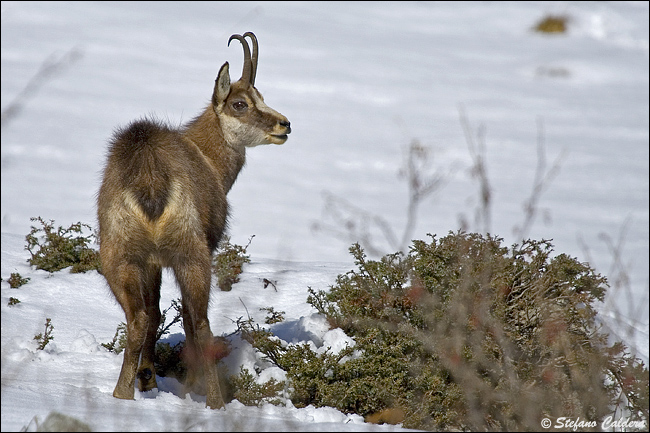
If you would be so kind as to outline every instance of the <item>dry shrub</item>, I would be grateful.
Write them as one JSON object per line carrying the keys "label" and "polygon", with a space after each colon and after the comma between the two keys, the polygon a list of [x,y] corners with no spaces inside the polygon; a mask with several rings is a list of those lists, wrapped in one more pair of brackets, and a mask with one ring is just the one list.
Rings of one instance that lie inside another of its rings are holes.
{"label": "dry shrub", "polygon": [[534,26],[533,30],[537,32],[543,33],[558,34],[562,34],[567,32],[567,27],[569,20],[569,16],[559,15],[548,15],[543,18]]}
{"label": "dry shrub", "polygon": [[501,245],[502,238],[459,232],[441,238],[414,242],[408,255],[396,252],[377,261],[368,260],[359,244],[351,248],[358,269],[339,276],[330,291],[311,292],[308,302],[327,317],[332,327],[341,327],[357,344],[335,355],[329,352],[316,354],[306,345],[285,345],[268,331],[248,325],[241,334],[272,362],[286,371],[294,406],[330,406],[386,423],[385,413],[400,414],[393,422],[403,421],[404,427],[434,430],[539,430],[541,419],[565,417],[601,424],[605,417],[625,415],[632,420],[648,421],[648,371],[642,362],[629,354],[622,342],[613,343],[598,329],[596,304],[603,301],[608,283],[586,264],[564,254],[554,255],[550,241],[528,240],[509,249]]}

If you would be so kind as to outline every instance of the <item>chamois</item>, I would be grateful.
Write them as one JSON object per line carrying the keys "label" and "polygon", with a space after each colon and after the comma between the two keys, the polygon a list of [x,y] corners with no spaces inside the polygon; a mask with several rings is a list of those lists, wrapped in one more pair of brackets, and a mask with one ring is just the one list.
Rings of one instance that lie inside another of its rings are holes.
{"label": "chamois", "polygon": [[[155,339],[161,318],[159,303],[162,267],[172,268],[181,293],[183,325],[186,337],[184,359],[188,366],[186,389],[206,394],[206,406],[217,409],[224,406],[216,368],[214,339],[207,316],[211,281],[212,255],[227,225],[228,211],[227,195],[245,162],[245,148],[265,144],[283,144],[291,130],[288,119],[265,104],[262,95],[254,86],[257,68],[258,44],[254,33],[246,32],[243,36],[235,34],[227,41],[239,40],[243,46],[244,60],[242,75],[239,81],[231,83],[228,62],[224,63],[218,73],[210,103],[201,114],[178,130],[154,119],[135,120],[126,127],[117,129],[110,141],[103,179],[97,198],[101,270],[126,316],[127,339],[122,368],[112,396],[123,399],[134,399],[134,382],[138,379],[140,392],[157,388],[154,364]],[[253,50],[252,57],[246,37],[251,39]]]}

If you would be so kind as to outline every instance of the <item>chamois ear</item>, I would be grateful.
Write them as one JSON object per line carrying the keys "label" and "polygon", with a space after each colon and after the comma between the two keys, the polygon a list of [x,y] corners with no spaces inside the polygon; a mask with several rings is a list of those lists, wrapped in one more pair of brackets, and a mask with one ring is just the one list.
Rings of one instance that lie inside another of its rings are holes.
{"label": "chamois ear", "polygon": [[218,106],[221,102],[225,101],[230,91],[230,86],[229,65],[227,61],[220,69],[217,78],[215,82],[215,86],[212,98],[212,102],[214,106]]}

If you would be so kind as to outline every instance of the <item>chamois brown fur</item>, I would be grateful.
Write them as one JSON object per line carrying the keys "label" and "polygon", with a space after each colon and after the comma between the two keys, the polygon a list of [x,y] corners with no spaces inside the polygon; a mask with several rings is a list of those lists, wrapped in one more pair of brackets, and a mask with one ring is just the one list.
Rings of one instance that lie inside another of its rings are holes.
{"label": "chamois brown fur", "polygon": [[[257,66],[257,40],[251,32],[229,38],[240,40],[244,50],[244,66],[241,80],[231,84],[228,63],[222,65],[216,80],[210,105],[198,116],[182,128],[176,129],[154,119],[137,120],[115,132],[109,144],[107,161],[97,203],[102,271],[112,291],[125,313],[127,326],[127,340],[122,368],[113,396],[133,400],[136,377],[142,392],[157,387],[154,365],[155,340],[161,317],[159,302],[163,267],[172,268],[182,296],[183,324],[186,336],[184,356],[188,367],[186,386],[188,390],[206,393],[206,406],[217,408],[224,406],[216,370],[214,340],[207,315],[212,274],[211,269],[212,255],[227,226],[228,204],[226,197],[245,161],[245,148],[263,144],[283,144],[291,130],[288,119],[267,106],[254,85]],[[254,43],[252,57],[246,37]]]}

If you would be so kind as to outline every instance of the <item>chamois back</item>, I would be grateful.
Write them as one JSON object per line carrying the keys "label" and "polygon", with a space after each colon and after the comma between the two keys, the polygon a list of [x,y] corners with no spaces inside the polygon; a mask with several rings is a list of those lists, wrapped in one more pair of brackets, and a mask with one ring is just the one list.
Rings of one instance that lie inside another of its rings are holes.
{"label": "chamois back", "polygon": [[[168,237],[177,237],[203,234],[210,252],[215,249],[227,225],[228,205],[222,180],[196,145],[176,130],[157,120],[145,119],[136,121],[115,133],[111,141],[105,172],[105,179],[100,191],[98,208],[112,214],[112,221],[118,214],[116,230],[129,229],[138,221],[143,229],[122,236],[132,242],[136,233],[142,242],[160,242]],[[102,228],[103,215],[100,215],[100,236],[107,231]],[[162,244],[157,248],[151,254],[162,252]],[[118,220],[131,220],[126,225]]]}

